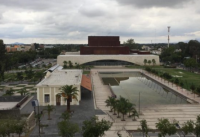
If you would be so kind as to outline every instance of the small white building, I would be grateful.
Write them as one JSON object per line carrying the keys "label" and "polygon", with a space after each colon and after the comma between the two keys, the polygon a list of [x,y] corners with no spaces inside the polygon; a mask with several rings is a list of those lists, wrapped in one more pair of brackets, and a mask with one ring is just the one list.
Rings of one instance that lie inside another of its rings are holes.
{"label": "small white building", "polygon": [[57,106],[62,105],[67,105],[66,98],[61,95],[60,96],[61,90],[59,89],[63,86],[68,85],[72,85],[78,89],[78,94],[77,99],[79,100],[73,99],[72,98],[71,105],[79,105],[79,101],[81,100],[81,94],[80,89],[81,91],[82,70],[71,70],[73,69],[67,70],[68,69],[63,70],[62,67],[57,65],[57,66],[53,68],[53,70],[48,71],[45,78],[40,83],[36,85],[37,89],[37,98],[39,102],[40,106],[53,105]]}

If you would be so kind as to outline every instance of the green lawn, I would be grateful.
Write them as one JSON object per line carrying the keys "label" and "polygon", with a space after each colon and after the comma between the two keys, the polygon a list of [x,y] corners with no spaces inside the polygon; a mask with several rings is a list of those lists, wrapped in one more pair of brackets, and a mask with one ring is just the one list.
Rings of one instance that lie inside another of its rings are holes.
{"label": "green lawn", "polygon": [[124,66],[127,68],[140,69],[144,69],[145,67],[158,68],[165,68],[162,66],[154,66],[150,65],[152,66],[147,65],[145,66],[140,66],[134,65],[132,66]]}
{"label": "green lawn", "polygon": [[83,74],[90,74],[90,71],[83,71]]}
{"label": "green lawn", "polygon": [[173,76],[174,78],[178,78],[180,80],[184,83],[184,88],[190,89],[189,88],[192,83],[197,87],[200,86],[200,74],[198,74],[186,71],[181,69],[169,68],[158,68],[160,69],[154,68],[158,71],[162,72],[166,72]]}

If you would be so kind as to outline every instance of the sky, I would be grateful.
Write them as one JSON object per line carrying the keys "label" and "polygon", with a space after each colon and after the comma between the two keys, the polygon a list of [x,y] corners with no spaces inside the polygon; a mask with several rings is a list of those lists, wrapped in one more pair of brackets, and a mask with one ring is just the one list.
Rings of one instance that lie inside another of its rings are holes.
{"label": "sky", "polygon": [[36,43],[51,44],[87,44],[88,36],[120,36],[121,44],[128,39],[133,38],[136,43],[167,43],[168,35],[167,27],[170,26],[170,42],[176,43],[181,41],[185,42],[192,39],[200,40],[200,7],[199,9],[200,1],[198,0],[0,0],[0,39],[3,39],[5,44],[17,42],[28,44],[38,42]]}

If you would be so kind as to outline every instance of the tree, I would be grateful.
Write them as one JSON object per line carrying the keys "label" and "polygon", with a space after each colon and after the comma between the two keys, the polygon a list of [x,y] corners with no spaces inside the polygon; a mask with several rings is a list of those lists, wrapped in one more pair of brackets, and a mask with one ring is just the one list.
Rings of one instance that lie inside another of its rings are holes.
{"label": "tree", "polygon": [[188,58],[190,59],[186,59],[184,62],[184,64],[185,66],[190,68],[190,72],[192,69],[192,68],[196,67],[197,63],[196,65],[196,60],[192,58]]}
{"label": "tree", "polygon": [[147,59],[143,59],[145,60],[143,61],[145,66],[147,63]]}
{"label": "tree", "polygon": [[148,60],[148,64],[150,65],[151,64],[151,60]]}
{"label": "tree", "polygon": [[174,123],[170,123],[168,119],[164,119],[160,118],[162,119],[158,119],[158,123],[156,123],[156,126],[157,128],[160,132],[159,136],[161,137],[165,137],[168,133],[169,136],[175,134],[177,131],[176,127]]}
{"label": "tree", "polygon": [[72,115],[68,112],[65,112],[61,114],[60,118],[64,120],[64,121],[69,120]]}
{"label": "tree", "polygon": [[26,121],[17,121],[14,126],[14,130],[16,134],[17,133],[19,136],[20,137],[22,133],[26,133],[28,130]]}
{"label": "tree", "polygon": [[199,85],[196,89],[197,93],[200,94],[200,87]]}
{"label": "tree", "polygon": [[132,116],[130,114],[133,109],[136,109],[134,107],[135,105],[129,102],[128,101],[127,107],[129,115],[130,118]]}
{"label": "tree", "polygon": [[111,103],[113,99],[114,101],[114,98],[109,96],[107,100],[105,102],[107,107],[110,107],[110,112],[112,112],[112,104]]}
{"label": "tree", "polygon": [[128,102],[129,104],[128,100],[120,96],[119,102],[121,106],[121,108],[124,108],[119,110],[119,112],[122,114],[123,118],[122,116],[122,121],[125,121],[124,116],[124,115],[128,113],[129,109],[128,111]]}
{"label": "tree", "polygon": [[71,61],[67,62],[69,63],[69,68],[72,68],[73,67],[73,63]]}
{"label": "tree", "polygon": [[21,72],[17,72],[17,78],[19,81],[23,80],[23,73]]}
{"label": "tree", "polygon": [[150,130],[147,124],[147,121],[145,120],[141,120],[140,123],[141,129],[138,129],[142,131],[143,135],[143,137],[144,137],[144,135],[147,137],[148,135],[149,130]]}
{"label": "tree", "polygon": [[77,99],[78,93],[77,87],[73,87],[73,85],[66,85],[64,86],[63,86],[60,88],[62,96],[66,98],[67,98],[67,111],[70,112],[70,103],[72,99],[73,98],[77,100],[79,99]]}
{"label": "tree", "polygon": [[67,61],[63,61],[63,65],[64,63],[63,68],[63,69],[67,69],[67,64],[68,62]]}
{"label": "tree", "polygon": [[194,94],[196,88],[194,84],[193,83],[190,87],[190,88],[192,91],[195,96],[195,92]]}
{"label": "tree", "polygon": [[112,122],[108,121],[107,121],[103,119],[99,121],[97,117],[91,117],[91,119],[89,120],[84,121],[83,124],[82,129],[82,133],[83,137],[101,137],[103,136],[105,131],[109,130],[112,125]]}
{"label": "tree", "polygon": [[194,134],[198,137],[200,136],[200,115],[198,115],[196,119],[195,127],[194,132]]}
{"label": "tree", "polygon": [[135,118],[135,117],[139,117],[139,115],[136,109],[134,107],[132,111],[133,121],[137,120]]}
{"label": "tree", "polygon": [[152,59],[153,66],[154,65],[156,64],[156,60],[154,59]]}
{"label": "tree", "polygon": [[189,133],[193,133],[194,131],[195,126],[194,128],[194,122],[190,120],[186,122],[185,121],[181,129],[184,133],[185,135],[184,136],[188,134]]}
{"label": "tree", "polygon": [[78,124],[70,122],[69,120],[63,120],[65,121],[58,122],[57,127],[58,125],[58,131],[59,135],[61,135],[63,137],[73,137],[78,131],[79,133],[79,128]]}
{"label": "tree", "polygon": [[14,95],[14,91],[11,87],[10,89],[5,91],[7,92],[3,95],[6,96],[10,96]]}
{"label": "tree", "polygon": [[5,45],[3,41],[3,40],[0,39],[0,79],[4,80],[4,73],[6,65],[6,53],[5,55],[6,51]]}
{"label": "tree", "polygon": [[179,80],[180,79],[176,78],[175,81],[174,81],[177,86],[178,89]]}
{"label": "tree", "polygon": [[20,96],[24,96],[28,94],[29,92],[25,89],[27,88],[23,88],[18,91],[16,92],[19,93],[22,95]]}
{"label": "tree", "polygon": [[50,114],[55,108],[51,105],[48,104],[45,108],[44,111],[46,111],[48,114],[48,120],[51,120],[50,115]]}

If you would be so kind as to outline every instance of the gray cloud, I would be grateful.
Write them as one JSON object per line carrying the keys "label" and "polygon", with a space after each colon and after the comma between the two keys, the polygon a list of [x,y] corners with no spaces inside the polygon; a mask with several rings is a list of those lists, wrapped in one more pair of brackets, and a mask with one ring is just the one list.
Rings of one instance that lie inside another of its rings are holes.
{"label": "gray cloud", "polygon": [[[132,0],[94,0],[78,0],[74,1],[68,0],[61,0],[57,1],[53,0],[45,1],[47,0],[22,0],[18,1],[14,0],[0,0],[1,3],[0,8],[0,39],[6,39],[5,43],[9,43],[15,39],[21,39],[31,43],[31,39],[45,39],[46,43],[62,40],[66,43],[70,42],[75,43],[82,42],[87,43],[87,35],[119,35],[123,41],[129,38],[134,38],[138,42],[145,43],[145,41],[149,41],[155,37],[155,34],[159,42],[166,42],[167,28],[168,25],[172,26],[171,32],[172,40],[177,41],[182,40],[179,38],[184,38],[191,39],[194,35],[184,35],[200,30],[199,24],[200,20],[199,14],[197,13],[200,2],[195,3],[187,2],[184,0],[167,0],[152,0],[146,1]],[[167,9],[159,7],[169,7],[174,5],[180,7],[178,8]],[[131,5],[139,7],[143,7],[139,10],[130,6],[123,6],[126,5]],[[198,38],[199,33],[195,33],[195,38]],[[182,8],[181,5],[188,3]],[[193,0],[186,0],[191,2]],[[149,7],[155,7],[153,8],[147,8]],[[23,42],[22,40],[17,42]]]}
{"label": "gray cloud", "polygon": [[115,0],[120,3],[118,4],[128,5],[137,6],[135,7],[143,8],[158,7],[166,7],[170,8],[175,7],[182,7],[183,5],[183,4],[194,1],[195,0]]}

